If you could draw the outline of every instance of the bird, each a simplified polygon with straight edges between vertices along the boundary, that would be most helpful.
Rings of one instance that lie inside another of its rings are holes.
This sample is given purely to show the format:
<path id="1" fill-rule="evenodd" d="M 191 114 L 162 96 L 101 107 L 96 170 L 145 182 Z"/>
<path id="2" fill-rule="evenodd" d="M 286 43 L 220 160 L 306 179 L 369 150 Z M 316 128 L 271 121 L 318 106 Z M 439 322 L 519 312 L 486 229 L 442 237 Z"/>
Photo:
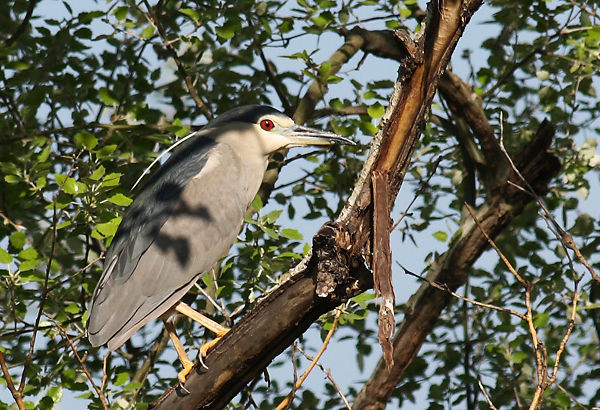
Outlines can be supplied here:
<path id="1" fill-rule="evenodd" d="M 331 132 L 298 125 L 289 117 L 276 109 L 265 105 L 249 105 L 235 108 L 222 114 L 201 129 L 190 134 L 172 153 L 143 186 L 125 213 L 106 254 L 104 268 L 94 292 L 88 309 L 87 332 L 89 342 L 93 347 L 106 345 L 110 351 L 116 350 L 141 328 L 153 320 L 161 318 L 176 350 L 183 369 L 177 375 L 182 384 L 194 366 L 176 333 L 172 318 L 178 313 L 189 317 L 216 334 L 216 339 L 200 347 L 200 359 L 230 330 L 196 311 L 181 300 L 201 276 L 212 269 L 218 261 L 228 253 L 243 224 L 244 216 L 258 191 L 266 171 L 270 154 L 281 149 L 310 145 L 355 144 L 351 140 Z"/>

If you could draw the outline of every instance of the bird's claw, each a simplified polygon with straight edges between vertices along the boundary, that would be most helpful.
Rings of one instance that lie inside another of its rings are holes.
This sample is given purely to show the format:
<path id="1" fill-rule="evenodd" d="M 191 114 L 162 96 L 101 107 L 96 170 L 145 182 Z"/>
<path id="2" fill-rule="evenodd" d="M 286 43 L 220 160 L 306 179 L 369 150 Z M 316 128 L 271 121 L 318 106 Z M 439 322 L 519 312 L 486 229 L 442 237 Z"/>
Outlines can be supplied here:
<path id="1" fill-rule="evenodd" d="M 182 363 L 183 369 L 178 374 L 179 385 L 185 392 L 190 393 L 185 387 L 184 385 L 186 380 L 187 375 L 191 372 L 194 366 L 194 362 L 187 360 L 181 360 L 181 365 Z"/>

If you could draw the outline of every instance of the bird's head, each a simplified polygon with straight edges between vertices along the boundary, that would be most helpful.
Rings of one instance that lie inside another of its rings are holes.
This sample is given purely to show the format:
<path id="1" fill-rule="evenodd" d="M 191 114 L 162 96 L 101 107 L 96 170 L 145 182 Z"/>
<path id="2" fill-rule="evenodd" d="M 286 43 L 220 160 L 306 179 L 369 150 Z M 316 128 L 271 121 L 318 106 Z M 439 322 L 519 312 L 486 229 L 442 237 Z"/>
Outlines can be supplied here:
<path id="1" fill-rule="evenodd" d="M 243 138 L 249 143 L 256 144 L 264 154 L 268 155 L 282 148 L 287 148 L 303 146 L 311 146 L 332 145 L 338 143 L 342 144 L 355 145 L 351 140 L 330 132 L 295 124 L 293 120 L 283 113 L 269 106 L 257 105 L 249 105 L 230 110 L 211 122 L 207 127 L 216 128 L 223 127 L 239 133 L 226 133 L 240 142 L 239 138 Z"/>

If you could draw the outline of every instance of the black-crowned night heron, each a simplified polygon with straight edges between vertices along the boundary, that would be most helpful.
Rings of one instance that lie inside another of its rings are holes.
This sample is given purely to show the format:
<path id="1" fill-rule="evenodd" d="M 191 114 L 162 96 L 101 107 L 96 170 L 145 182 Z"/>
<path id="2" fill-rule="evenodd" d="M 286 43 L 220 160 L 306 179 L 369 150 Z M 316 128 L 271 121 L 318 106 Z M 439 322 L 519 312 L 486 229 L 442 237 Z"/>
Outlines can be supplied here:
<path id="1" fill-rule="evenodd" d="M 144 186 L 126 212 L 106 255 L 105 267 L 93 296 L 88 319 L 88 338 L 93 347 L 107 344 L 110 350 L 115 350 L 148 322 L 174 311 L 181 313 L 197 321 L 217 335 L 217 339 L 201 347 L 201 356 L 229 330 L 197 312 L 181 301 L 186 292 L 227 253 L 240 230 L 246 211 L 256 195 L 265 174 L 269 155 L 282 148 L 310 145 L 353 144 L 349 140 L 335 134 L 294 124 L 293 120 L 275 109 L 267 106 L 252 105 L 236 108 L 218 117 L 179 146 Z M 170 335 L 184 369 L 177 375 L 182 383 L 194 365 L 186 353 L 171 321 L 164 318 L 166 328 Z"/>

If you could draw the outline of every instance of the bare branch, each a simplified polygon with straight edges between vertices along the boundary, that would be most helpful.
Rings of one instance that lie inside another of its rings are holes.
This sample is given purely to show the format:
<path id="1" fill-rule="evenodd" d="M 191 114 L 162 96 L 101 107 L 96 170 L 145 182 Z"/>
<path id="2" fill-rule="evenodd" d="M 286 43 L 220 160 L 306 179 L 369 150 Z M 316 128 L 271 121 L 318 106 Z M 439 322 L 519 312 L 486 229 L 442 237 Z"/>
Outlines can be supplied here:
<path id="1" fill-rule="evenodd" d="M 343 305 L 337 309 L 332 326 L 329 331 L 319 351 L 312 361 L 309 366 L 299 379 L 294 385 L 292 390 L 288 396 L 276 407 L 276 410 L 282 410 L 290 405 L 293 397 L 295 393 L 300 387 L 306 379 L 324 352 L 326 350 L 330 340 L 334 333 L 339 323 L 339 319 L 341 314 Z"/>
<path id="2" fill-rule="evenodd" d="M 109 410 L 109 406 L 103 391 L 97 386 L 85 364 L 85 362 L 78 353 L 77 349 L 74 345 L 72 341 L 69 337 L 65 329 L 56 321 L 52 320 L 55 325 L 59 330 L 68 343 L 75 356 L 79 363 L 84 373 L 88 379 L 92 386 L 96 392 L 105 410 Z"/>
<path id="3" fill-rule="evenodd" d="M 474 305 L 493 310 L 503 313 L 507 313 L 511 315 L 515 316 L 525 321 L 528 320 L 526 316 L 513 310 L 490 304 L 482 302 L 477 301 L 473 299 L 463 296 L 453 291 L 445 284 L 441 284 L 434 282 L 430 281 L 427 277 L 422 276 L 412 272 L 407 269 L 398 262 L 396 262 L 405 272 L 407 274 L 415 277 L 426 282 L 431 286 L 437 289 L 447 292 L 457 299 L 461 300 Z"/>
<path id="4" fill-rule="evenodd" d="M 151 7 L 147 0 L 142 0 L 147 9 L 148 13 L 147 17 L 149 22 L 156 28 L 162 40 L 164 45 L 170 53 L 177 66 L 178 72 L 184 81 L 189 92 L 196 104 L 196 105 L 208 120 L 212 119 L 213 116 L 198 94 L 191 77 L 187 72 L 172 43 L 168 39 L 164 29 L 160 22 L 159 15 L 160 2 L 155 8 Z"/>
<path id="5" fill-rule="evenodd" d="M 20 391 L 15 387 L 14 383 L 10 374 L 3 354 L 0 349 L 0 367 L 4 375 L 5 381 L 6 379 L 7 386 L 19 410 L 25 410 L 25 406 L 22 399 L 22 395 Z"/>
<path id="6" fill-rule="evenodd" d="M 5 40 L 5 47 L 9 47 L 22 35 L 26 28 L 32 16 L 33 12 L 38 0 L 30 0 L 26 14 L 23 20 L 17 29 L 9 39 Z"/>
<path id="7" fill-rule="evenodd" d="M 316 363 L 320 368 L 326 375 L 340 396 L 340 397 L 348 409 L 352 409 L 348 401 L 335 381 L 330 371 L 324 367 L 321 363 L 317 361 Z M 295 345 L 296 349 L 302 353 L 308 360 L 314 360 L 314 358 L 309 355 L 300 348 L 299 346 Z"/>

